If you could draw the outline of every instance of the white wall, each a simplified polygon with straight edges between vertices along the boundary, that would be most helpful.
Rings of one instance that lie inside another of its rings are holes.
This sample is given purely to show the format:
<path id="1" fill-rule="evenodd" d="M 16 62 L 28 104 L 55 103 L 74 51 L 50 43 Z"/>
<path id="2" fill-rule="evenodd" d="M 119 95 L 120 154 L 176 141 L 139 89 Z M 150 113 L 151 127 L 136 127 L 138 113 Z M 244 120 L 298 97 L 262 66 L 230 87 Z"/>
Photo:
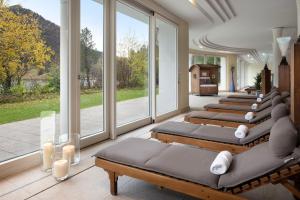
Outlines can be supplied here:
<path id="1" fill-rule="evenodd" d="M 250 86 L 254 85 L 255 79 L 254 81 L 254 77 L 258 74 L 256 73 L 261 73 L 261 72 L 263 68 L 263 66 L 255 64 L 250 64 L 246 65 L 246 70 L 245 68 L 246 73 L 244 74 L 246 74 L 245 79 L 245 84 L 246 86 Z"/>

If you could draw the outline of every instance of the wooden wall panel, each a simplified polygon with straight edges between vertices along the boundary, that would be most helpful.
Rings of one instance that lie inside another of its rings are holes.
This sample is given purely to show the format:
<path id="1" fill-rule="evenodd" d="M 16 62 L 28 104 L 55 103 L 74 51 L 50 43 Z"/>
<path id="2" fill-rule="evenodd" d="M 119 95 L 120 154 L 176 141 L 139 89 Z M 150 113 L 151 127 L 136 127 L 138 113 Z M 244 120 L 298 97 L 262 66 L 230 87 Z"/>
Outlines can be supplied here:
<path id="1" fill-rule="evenodd" d="M 299 129 L 300 125 L 300 43 L 295 43 L 297 44 L 292 45 L 291 60 L 291 71 L 290 69 L 291 75 L 291 117 L 295 124 Z"/>

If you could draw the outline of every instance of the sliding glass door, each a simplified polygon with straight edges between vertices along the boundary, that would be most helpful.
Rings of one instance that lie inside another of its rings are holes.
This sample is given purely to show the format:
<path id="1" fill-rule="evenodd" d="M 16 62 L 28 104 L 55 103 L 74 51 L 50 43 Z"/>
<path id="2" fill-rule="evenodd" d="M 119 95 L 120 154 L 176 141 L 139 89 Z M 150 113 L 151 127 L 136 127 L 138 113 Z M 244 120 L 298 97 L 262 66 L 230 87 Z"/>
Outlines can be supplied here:
<path id="1" fill-rule="evenodd" d="M 178 72 L 177 67 L 177 26 L 165 20 L 160 17 L 156 17 L 156 27 L 155 62 L 156 80 L 155 78 L 156 91 L 155 89 L 156 97 L 156 115 L 159 116 L 177 110 L 177 84 L 178 80 L 177 76 Z"/>
<path id="2" fill-rule="evenodd" d="M 104 84 L 104 73 L 103 34 L 103 15 L 103 0 L 81 0 L 81 19 L 80 42 L 80 86 L 81 90 L 80 101 L 81 137 L 90 136 L 96 134 L 103 133 L 104 129 L 104 110 L 103 106 L 104 100 L 103 96 L 104 96 L 103 88 Z"/>
<path id="3" fill-rule="evenodd" d="M 149 72 L 149 32 L 150 16 L 138 9 L 130 5 L 117 1 L 116 6 L 116 61 L 115 59 L 116 70 L 116 116 L 117 127 L 118 127 L 150 117 Z"/>

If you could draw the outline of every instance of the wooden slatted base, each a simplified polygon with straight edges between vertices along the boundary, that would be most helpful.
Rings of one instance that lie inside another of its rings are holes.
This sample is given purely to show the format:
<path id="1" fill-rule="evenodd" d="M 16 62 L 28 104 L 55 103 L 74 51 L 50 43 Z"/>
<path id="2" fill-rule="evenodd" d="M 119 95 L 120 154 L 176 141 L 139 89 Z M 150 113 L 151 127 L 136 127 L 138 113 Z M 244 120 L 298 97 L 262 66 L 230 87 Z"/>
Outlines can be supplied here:
<path id="1" fill-rule="evenodd" d="M 208 200 L 246 200 L 243 197 L 226 192 L 219 190 L 213 189 L 209 187 L 202 185 L 175 178 L 144 170 L 116 163 L 102 159 L 96 158 L 95 162 L 96 166 L 100 167 L 107 171 L 110 179 L 111 195 L 117 195 L 117 180 L 118 182 L 117 176 L 124 175 L 142 180 L 160 186 L 158 187 L 167 188 L 179 192 L 201 199 Z"/>
<path id="2" fill-rule="evenodd" d="M 219 102 L 220 104 L 233 105 L 246 105 L 250 106 L 254 103 L 256 102 Z"/>
<path id="3" fill-rule="evenodd" d="M 268 134 L 257 139 L 250 143 L 243 145 L 238 145 L 219 142 L 214 141 L 210 141 L 196 138 L 187 137 L 170 134 L 157 132 L 152 132 L 150 137 L 160 140 L 161 142 L 168 143 L 176 142 L 178 143 L 197 146 L 199 147 L 217 151 L 221 151 L 226 150 L 236 154 L 239 153 L 243 152 L 254 146 L 264 142 L 267 142 L 269 139 L 269 134 Z"/>
<path id="4" fill-rule="evenodd" d="M 235 187 L 231 188 L 227 188 L 226 191 L 214 189 L 206 186 L 187 181 L 164 175 L 157 173 L 144 170 L 113 162 L 98 158 L 96 158 L 95 165 L 103 169 L 108 172 L 109 177 L 110 181 L 110 190 L 112 195 L 118 195 L 117 186 L 118 176 L 124 175 L 142 180 L 157 185 L 161 188 L 166 188 L 192 196 L 200 199 L 211 200 L 241 200 L 246 198 L 237 195 L 239 194 L 270 183 L 275 184 L 281 184 L 289 190 L 292 194 L 298 198 L 300 198 L 300 193 L 293 184 L 288 181 L 288 178 L 292 178 L 300 174 L 300 165 L 298 164 L 291 166 L 261 177 L 255 179 L 247 182 Z"/>
<path id="5" fill-rule="evenodd" d="M 228 144 L 226 143 L 216 142 L 204 140 L 193 138 L 181 136 L 174 135 L 156 132 L 151 132 L 151 137 L 159 140 L 165 143 L 177 142 L 178 143 L 192 145 L 216 151 L 221 151 L 226 150 L 236 154 L 236 153 L 240 153 L 245 151 L 249 149 L 249 147 L 240 145 Z"/>
<path id="6" fill-rule="evenodd" d="M 288 181 L 288 179 L 299 174 L 300 172 L 300 164 L 296 164 L 289 167 L 284 168 L 279 171 L 274 172 L 270 174 L 266 175 L 254 180 L 249 181 L 233 188 L 226 190 L 229 192 L 234 194 L 238 194 L 243 192 L 248 191 L 266 184 L 272 183 L 273 184 L 281 184 L 289 190 L 292 194 L 298 198 L 300 198 L 300 193 L 297 188 Z"/>

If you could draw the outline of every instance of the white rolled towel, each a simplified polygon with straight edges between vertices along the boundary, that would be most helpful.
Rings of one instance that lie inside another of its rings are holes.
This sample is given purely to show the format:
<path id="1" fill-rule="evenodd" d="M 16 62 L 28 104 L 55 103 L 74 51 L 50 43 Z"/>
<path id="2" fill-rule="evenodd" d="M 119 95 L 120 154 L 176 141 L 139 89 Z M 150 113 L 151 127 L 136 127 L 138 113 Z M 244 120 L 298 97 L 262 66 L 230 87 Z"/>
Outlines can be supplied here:
<path id="1" fill-rule="evenodd" d="M 240 138 L 240 139 L 245 138 L 248 132 L 248 127 L 244 125 L 239 125 L 235 132 L 235 137 Z"/>
<path id="2" fill-rule="evenodd" d="M 258 104 L 255 103 L 251 105 L 251 109 L 254 110 L 256 110 L 258 108 Z"/>
<path id="3" fill-rule="evenodd" d="M 257 98 L 257 102 L 262 102 L 262 98 Z"/>
<path id="4" fill-rule="evenodd" d="M 226 172 L 229 168 L 232 161 L 232 154 L 228 151 L 221 151 L 216 157 L 212 163 L 210 167 L 210 172 L 214 174 L 219 175 L 226 173 Z"/>
<path id="5" fill-rule="evenodd" d="M 245 119 L 249 121 L 250 120 L 254 118 L 254 113 L 252 112 L 247 112 L 245 116 Z"/>
<path id="6" fill-rule="evenodd" d="M 264 94 L 259 94 L 259 98 L 263 98 L 264 96 Z"/>

